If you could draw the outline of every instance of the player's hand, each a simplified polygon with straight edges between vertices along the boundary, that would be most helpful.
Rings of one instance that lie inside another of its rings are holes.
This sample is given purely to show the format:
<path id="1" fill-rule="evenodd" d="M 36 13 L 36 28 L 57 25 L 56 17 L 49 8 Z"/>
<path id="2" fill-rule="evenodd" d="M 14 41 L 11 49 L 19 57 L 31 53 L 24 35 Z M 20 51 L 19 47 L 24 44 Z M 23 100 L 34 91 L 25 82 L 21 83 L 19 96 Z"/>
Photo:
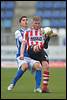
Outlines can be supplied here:
<path id="1" fill-rule="evenodd" d="M 33 46 L 33 50 L 34 52 L 38 52 L 39 50 L 39 49 L 38 45 L 34 45 L 36 46 Z"/>
<path id="2" fill-rule="evenodd" d="M 55 33 L 54 33 L 50 35 L 50 37 L 54 37 L 59 36 Z"/>
<path id="3" fill-rule="evenodd" d="M 37 50 L 37 46 L 35 46 L 37 45 L 33 46 L 33 51 L 36 52 Z"/>
<path id="4" fill-rule="evenodd" d="M 48 31 L 46 35 L 50 37 L 51 37 L 51 36 L 53 33 L 52 29 L 49 33 Z"/>
<path id="5" fill-rule="evenodd" d="M 20 55 L 20 60 L 23 60 L 24 59 L 24 55 L 22 55 L 24 54 Z"/>
<path id="6" fill-rule="evenodd" d="M 36 52 L 40 52 L 42 48 L 40 46 L 36 45 L 33 47 L 33 51 Z"/>

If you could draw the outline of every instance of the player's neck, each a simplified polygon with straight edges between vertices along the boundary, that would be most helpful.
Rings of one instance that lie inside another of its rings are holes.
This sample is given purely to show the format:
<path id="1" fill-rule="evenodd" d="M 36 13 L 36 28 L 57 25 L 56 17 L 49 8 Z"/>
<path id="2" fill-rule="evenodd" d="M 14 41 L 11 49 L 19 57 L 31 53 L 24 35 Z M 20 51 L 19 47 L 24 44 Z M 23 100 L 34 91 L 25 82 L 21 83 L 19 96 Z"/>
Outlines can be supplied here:
<path id="1" fill-rule="evenodd" d="M 23 27 L 20 29 L 26 30 L 27 28 L 28 27 Z"/>
<path id="2" fill-rule="evenodd" d="M 36 31 L 37 31 L 41 29 L 38 29 L 32 28 Z"/>

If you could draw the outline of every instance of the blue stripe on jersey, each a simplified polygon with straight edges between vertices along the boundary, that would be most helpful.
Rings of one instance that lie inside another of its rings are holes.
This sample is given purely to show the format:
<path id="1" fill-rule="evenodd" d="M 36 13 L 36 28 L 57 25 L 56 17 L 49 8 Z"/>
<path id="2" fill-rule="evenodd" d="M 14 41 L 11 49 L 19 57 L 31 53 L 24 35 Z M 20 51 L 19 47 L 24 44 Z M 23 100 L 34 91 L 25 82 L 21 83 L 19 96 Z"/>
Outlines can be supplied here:
<path id="1" fill-rule="evenodd" d="M 20 56 L 20 52 L 21 44 L 19 40 L 17 38 L 16 40 L 17 50 L 16 57 Z"/>
<path id="2" fill-rule="evenodd" d="M 24 30 L 23 29 L 19 29 L 20 32 L 23 38 Z"/>
<path id="3" fill-rule="evenodd" d="M 24 57 L 29 57 L 28 53 L 26 49 L 27 49 L 27 45 L 25 46 Z"/>

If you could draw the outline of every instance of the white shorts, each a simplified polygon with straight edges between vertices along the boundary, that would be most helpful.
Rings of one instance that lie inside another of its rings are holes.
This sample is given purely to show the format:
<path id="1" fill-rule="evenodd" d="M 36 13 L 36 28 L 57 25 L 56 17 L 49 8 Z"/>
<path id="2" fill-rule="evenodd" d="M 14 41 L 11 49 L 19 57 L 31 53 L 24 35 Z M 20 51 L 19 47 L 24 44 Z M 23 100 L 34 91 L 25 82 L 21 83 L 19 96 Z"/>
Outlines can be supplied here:
<path id="1" fill-rule="evenodd" d="M 33 73 L 33 66 L 36 62 L 40 62 L 35 60 L 34 60 L 28 57 L 24 57 L 24 60 L 20 60 L 20 57 L 17 57 L 16 60 L 17 60 L 18 70 L 20 68 L 22 64 L 28 64 L 29 71 L 30 69 Z"/>

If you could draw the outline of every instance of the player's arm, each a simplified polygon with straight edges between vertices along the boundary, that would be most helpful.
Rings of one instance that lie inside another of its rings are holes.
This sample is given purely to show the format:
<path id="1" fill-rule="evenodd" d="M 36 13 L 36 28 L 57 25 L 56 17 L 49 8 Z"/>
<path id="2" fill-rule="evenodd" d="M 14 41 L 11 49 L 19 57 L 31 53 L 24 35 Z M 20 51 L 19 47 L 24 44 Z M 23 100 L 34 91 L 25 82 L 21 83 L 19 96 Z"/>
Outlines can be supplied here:
<path id="1" fill-rule="evenodd" d="M 48 35 L 44 41 L 44 48 L 47 49 L 48 48 L 48 44 L 50 40 L 52 37 L 56 37 L 57 35 L 58 34 L 55 33 L 51 34 L 49 37 Z"/>
<path id="2" fill-rule="evenodd" d="M 59 36 L 56 34 L 58 33 L 54 33 L 50 35 L 50 38 L 53 37 Z"/>
<path id="3" fill-rule="evenodd" d="M 44 27 L 46 28 L 42 29 L 43 34 L 45 35 L 45 34 L 50 37 L 58 36 L 57 35 L 57 33 L 53 32 L 52 28 L 48 27 Z"/>
<path id="4" fill-rule="evenodd" d="M 24 53 L 26 41 L 23 40 L 21 46 L 20 56 L 20 60 L 23 60 L 24 58 Z"/>
<path id="5" fill-rule="evenodd" d="M 51 31 L 47 33 L 47 37 L 48 35 L 51 39 L 51 37 L 56 37 L 57 35 L 58 34 L 52 31 L 54 30 L 51 30 Z"/>
<path id="6" fill-rule="evenodd" d="M 50 38 L 48 35 L 44 40 L 44 48 L 47 49 L 48 47 L 48 45 Z"/>
<path id="7" fill-rule="evenodd" d="M 48 44 L 51 37 L 56 37 L 57 36 L 56 32 L 55 34 L 51 28 L 46 28 L 45 32 L 44 30 L 44 35 L 46 36 L 44 40 L 44 48 L 47 49 L 48 48 Z M 51 30 L 48 30 L 49 29 Z"/>

